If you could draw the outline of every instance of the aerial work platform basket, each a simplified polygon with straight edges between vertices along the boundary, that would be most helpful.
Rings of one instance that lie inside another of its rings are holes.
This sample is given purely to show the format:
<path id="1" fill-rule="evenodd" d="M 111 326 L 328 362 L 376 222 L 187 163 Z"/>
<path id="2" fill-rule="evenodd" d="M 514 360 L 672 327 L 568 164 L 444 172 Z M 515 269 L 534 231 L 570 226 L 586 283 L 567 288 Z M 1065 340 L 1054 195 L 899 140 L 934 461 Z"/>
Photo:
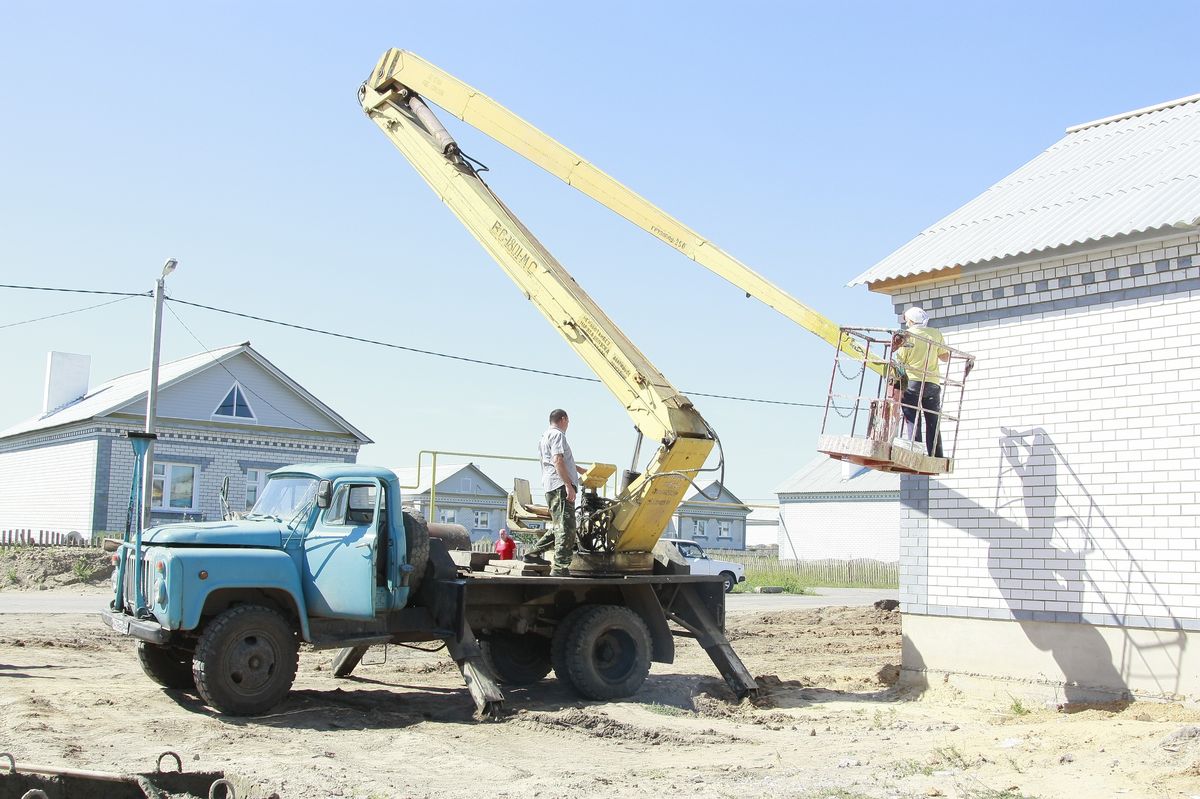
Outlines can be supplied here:
<path id="1" fill-rule="evenodd" d="M 842 327 L 841 336 L 855 346 L 837 349 L 817 449 L 830 457 L 883 471 L 925 475 L 947 474 L 952 471 L 966 380 L 976 361 L 972 355 L 924 337 L 915 332 L 884 329 Z M 930 362 L 921 371 L 906 369 L 895 357 L 897 348 L 914 344 L 924 349 Z M 931 376 L 922 381 L 922 372 Z"/>

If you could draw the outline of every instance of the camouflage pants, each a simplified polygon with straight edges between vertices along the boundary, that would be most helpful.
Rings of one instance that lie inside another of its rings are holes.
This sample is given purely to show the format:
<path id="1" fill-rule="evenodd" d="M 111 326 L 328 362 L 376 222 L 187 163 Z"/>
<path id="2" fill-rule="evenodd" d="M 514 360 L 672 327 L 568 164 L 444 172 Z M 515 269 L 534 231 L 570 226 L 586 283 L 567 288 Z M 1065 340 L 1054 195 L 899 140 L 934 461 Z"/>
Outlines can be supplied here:
<path id="1" fill-rule="evenodd" d="M 547 526 L 547 531 L 530 550 L 530 554 L 539 554 L 553 548 L 553 570 L 557 572 L 568 568 L 575 551 L 576 539 L 576 522 L 574 504 L 567 502 L 565 486 L 545 493 L 551 516 L 551 521 Z"/>

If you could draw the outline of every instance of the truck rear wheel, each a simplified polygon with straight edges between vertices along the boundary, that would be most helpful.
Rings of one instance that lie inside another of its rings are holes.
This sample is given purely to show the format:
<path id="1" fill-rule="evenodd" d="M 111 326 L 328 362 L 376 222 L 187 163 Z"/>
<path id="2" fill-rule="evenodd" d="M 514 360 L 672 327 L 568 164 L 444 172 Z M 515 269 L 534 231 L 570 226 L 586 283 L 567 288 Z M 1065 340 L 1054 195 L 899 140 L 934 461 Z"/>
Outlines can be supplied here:
<path id="1" fill-rule="evenodd" d="M 528 686 L 543 679 L 551 672 L 551 640 L 543 636 L 531 633 L 521 634 L 502 631 L 479 638 L 483 659 L 501 684 L 516 686 Z"/>
<path id="2" fill-rule="evenodd" d="M 637 614 L 628 608 L 612 605 L 587 606 L 573 622 L 566 635 L 564 656 L 566 670 L 573 685 L 580 694 L 593 700 L 608 700 L 630 696 L 639 689 L 649 672 L 652 642 L 646 624 Z"/>
<path id="3" fill-rule="evenodd" d="M 204 700 L 219 712 L 237 716 L 261 714 L 273 707 L 287 695 L 295 678 L 298 659 L 298 642 L 295 632 L 279 612 L 263 606 L 241 605 L 225 611 L 210 622 L 200 637 L 193 664 L 196 687 Z"/>
<path id="4" fill-rule="evenodd" d="M 191 653 L 187 651 L 148 643 L 139 640 L 137 649 L 139 662 L 145 674 L 161 686 L 172 689 L 195 690 Z"/>
<path id="5" fill-rule="evenodd" d="M 573 609 L 559 622 L 551 639 L 551 662 L 554 673 L 557 680 L 574 689 L 575 687 L 568 668 L 567 653 L 567 641 L 577 619 L 586 611 L 595 606 L 589 605 L 581 605 Z"/>
<path id="6" fill-rule="evenodd" d="M 408 580 L 408 586 L 411 594 L 417 591 L 424 576 L 429 556 L 429 543 L 430 537 L 427 524 L 423 518 L 404 512 L 403 517 L 406 541 L 406 560 L 412 567 Z"/>

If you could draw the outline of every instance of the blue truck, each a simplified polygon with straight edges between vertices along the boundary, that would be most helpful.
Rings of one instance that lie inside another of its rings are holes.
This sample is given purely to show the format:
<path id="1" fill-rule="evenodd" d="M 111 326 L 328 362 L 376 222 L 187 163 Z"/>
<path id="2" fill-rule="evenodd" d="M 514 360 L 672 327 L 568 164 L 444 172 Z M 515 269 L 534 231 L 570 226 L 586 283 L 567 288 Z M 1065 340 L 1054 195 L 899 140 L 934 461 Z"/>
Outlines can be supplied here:
<path id="1" fill-rule="evenodd" d="M 231 715 L 261 715 L 285 699 L 295 679 L 300 645 L 341 650 L 333 663 L 336 677 L 349 674 L 370 645 L 443 641 L 462 674 L 480 715 L 495 715 L 503 711 L 502 685 L 529 686 L 553 674 L 585 698 L 601 700 L 633 695 L 647 677 L 650 661 L 672 663 L 676 636 L 696 638 L 739 698 L 755 692 L 756 684 L 724 637 L 724 589 L 719 576 L 690 574 L 685 562 L 664 550 L 657 556 L 653 573 L 586 577 L 506 576 L 471 570 L 468 558 L 451 556 L 457 543 L 437 534 L 420 516 L 404 511 L 398 477 L 385 468 L 340 463 L 294 465 L 273 472 L 253 509 L 243 518 L 217 522 L 170 524 L 118 542 L 112 602 L 100 615 L 108 628 L 137 640 L 139 662 L 148 677 L 166 688 L 197 692 L 214 710 Z"/>

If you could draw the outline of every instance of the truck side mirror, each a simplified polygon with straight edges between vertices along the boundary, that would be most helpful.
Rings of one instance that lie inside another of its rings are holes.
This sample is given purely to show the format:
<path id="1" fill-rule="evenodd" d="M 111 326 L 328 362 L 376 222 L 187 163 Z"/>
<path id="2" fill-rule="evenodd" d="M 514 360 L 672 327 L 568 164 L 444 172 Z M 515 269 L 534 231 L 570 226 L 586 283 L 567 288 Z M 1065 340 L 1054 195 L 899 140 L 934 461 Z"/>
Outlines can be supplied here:
<path id="1" fill-rule="evenodd" d="M 318 485 L 316 497 L 316 503 L 319 508 L 326 509 L 330 507 L 332 496 L 332 480 L 321 480 Z"/>

